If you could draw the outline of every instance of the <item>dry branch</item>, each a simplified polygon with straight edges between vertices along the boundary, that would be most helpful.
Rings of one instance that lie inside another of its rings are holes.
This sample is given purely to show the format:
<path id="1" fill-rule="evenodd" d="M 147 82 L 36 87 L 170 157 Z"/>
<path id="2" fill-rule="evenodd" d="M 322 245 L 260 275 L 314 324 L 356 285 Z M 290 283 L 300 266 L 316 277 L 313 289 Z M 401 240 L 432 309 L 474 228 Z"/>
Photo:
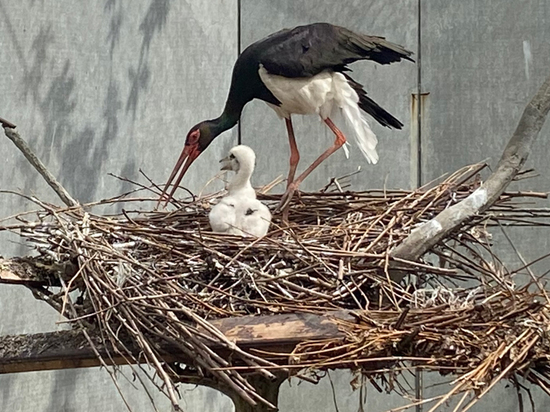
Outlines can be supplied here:
<path id="1" fill-rule="evenodd" d="M 33 151 L 24 139 L 19 134 L 15 129 L 10 127 L 7 123 L 3 123 L 5 135 L 17 146 L 17 148 L 21 151 L 32 166 L 36 169 L 49 185 L 57 194 L 64 203 L 68 206 L 75 206 L 79 203 L 71 197 L 71 196 L 48 170 L 39 158 L 35 155 Z"/>
<path id="2" fill-rule="evenodd" d="M 525 109 L 517 127 L 506 147 L 494 173 L 475 191 L 462 202 L 447 209 L 431 220 L 412 232 L 392 253 L 393 257 L 415 261 L 461 226 L 493 205 L 525 163 L 530 152 L 532 144 L 538 135 L 545 121 L 550 108 L 550 75 L 529 103 Z"/>
<path id="3" fill-rule="evenodd" d="M 7 120 L 0 117 L 0 124 L 4 127 L 15 129 L 16 127 L 16 125 Z"/>

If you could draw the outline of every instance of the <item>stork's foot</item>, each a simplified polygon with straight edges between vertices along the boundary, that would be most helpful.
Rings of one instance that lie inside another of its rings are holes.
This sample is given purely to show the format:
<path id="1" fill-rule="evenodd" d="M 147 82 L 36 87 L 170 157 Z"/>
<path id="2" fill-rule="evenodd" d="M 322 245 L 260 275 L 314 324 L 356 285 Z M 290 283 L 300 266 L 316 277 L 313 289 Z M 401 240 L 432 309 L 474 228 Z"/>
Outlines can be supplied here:
<path id="1" fill-rule="evenodd" d="M 276 208 L 275 210 L 276 212 L 283 211 L 288 208 L 294 194 L 297 190 L 298 189 L 298 185 L 294 183 L 291 183 L 287 188 L 286 192 L 283 195 L 279 204 Z"/>

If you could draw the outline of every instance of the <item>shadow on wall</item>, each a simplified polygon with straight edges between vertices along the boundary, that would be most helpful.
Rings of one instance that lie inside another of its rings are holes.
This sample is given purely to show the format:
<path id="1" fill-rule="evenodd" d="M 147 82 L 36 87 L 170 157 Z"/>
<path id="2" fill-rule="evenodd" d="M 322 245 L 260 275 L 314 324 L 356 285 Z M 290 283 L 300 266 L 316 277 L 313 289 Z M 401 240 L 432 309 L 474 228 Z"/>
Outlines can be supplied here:
<path id="1" fill-rule="evenodd" d="M 139 59 L 136 67 L 129 67 L 128 74 L 131 85 L 130 92 L 126 105 L 126 112 L 132 112 L 132 120 L 135 120 L 141 92 L 148 88 L 151 75 L 148 63 L 149 52 L 150 46 L 155 34 L 161 32 L 166 23 L 170 8 L 170 0 L 153 0 L 150 5 L 139 27 L 139 31 L 142 37 Z M 109 4 L 115 0 L 109 0 Z"/>
<path id="2" fill-rule="evenodd" d="M 112 62 L 114 50 L 118 44 L 120 39 L 120 35 L 123 18 L 122 3 L 120 0 L 107 0 L 104 7 L 104 13 L 110 13 L 111 15 L 109 26 L 109 30 L 106 41 L 110 46 L 110 57 Z"/>
<path id="3" fill-rule="evenodd" d="M 16 378 L 11 375 L 2 375 L 0 378 L 0 402 L 1 410 L 5 411 L 10 410 L 11 404 L 10 395 L 12 392 L 12 386 Z"/>
<path id="4" fill-rule="evenodd" d="M 52 386 L 49 395 L 49 401 L 48 405 L 45 409 L 45 411 L 68 412 L 76 412 L 80 411 L 82 407 L 79 403 L 78 396 L 74 395 L 79 392 L 78 389 L 81 384 L 79 381 L 79 377 L 83 372 L 79 370 L 66 370 L 64 371 L 59 371 L 51 372 L 51 378 Z"/>
<path id="5" fill-rule="evenodd" d="M 83 112 L 89 112 L 88 108 L 78 107 L 79 74 L 74 68 L 70 59 L 64 60 L 60 74 L 52 78 L 49 72 L 56 66 L 55 47 L 57 38 L 51 23 L 44 23 L 35 37 L 28 55 L 20 53 L 24 70 L 22 85 L 24 91 L 25 103 L 30 103 L 38 110 L 44 124 L 44 132 L 39 136 L 26 136 L 42 160 L 51 168 L 57 161 L 60 167 L 60 181 L 75 198 L 82 202 L 89 202 L 95 199 L 100 179 L 106 172 L 102 166 L 110 156 L 117 156 L 125 160 L 119 169 L 111 171 L 116 174 L 125 173 L 131 178 L 136 175 L 134 154 L 131 150 L 114 153 L 109 152 L 110 143 L 119 136 L 120 128 L 119 120 L 122 103 L 119 86 L 116 80 L 116 67 L 113 61 L 113 55 L 119 42 L 124 13 L 122 2 L 118 0 L 106 0 L 103 10 L 111 15 L 108 33 L 105 40 L 110 50 L 110 63 L 111 68 L 103 105 L 103 122 L 97 125 L 88 120 L 84 120 L 84 125 L 77 125 L 74 117 Z M 166 23 L 170 7 L 170 0 L 152 0 L 139 26 L 139 32 L 142 37 L 141 45 L 137 66 L 128 68 L 130 90 L 126 100 L 126 113 L 131 113 L 134 121 L 142 92 L 148 88 L 151 76 L 148 60 L 148 52 L 155 35 L 161 32 Z M 22 157 L 15 168 L 25 175 L 23 189 L 25 193 L 31 192 L 39 184 L 41 179 Z M 128 183 L 120 182 L 120 190 L 124 191 L 130 188 Z M 100 138 L 98 131 L 103 125 L 103 132 Z M 13 38 L 18 35 L 14 31 Z"/>
<path id="6" fill-rule="evenodd" d="M 126 71 L 129 77 L 129 93 L 124 97 L 120 91 L 126 89 L 117 80 L 125 69 L 115 60 L 114 55 L 120 42 L 122 26 L 126 21 L 125 4 L 120 0 L 105 0 L 103 10 L 107 17 L 108 30 L 104 41 L 110 51 L 110 59 L 99 63 L 110 68 L 107 77 L 97 86 L 105 89 L 101 115 L 94 119 L 87 116 L 94 113 L 94 107 L 83 107 L 80 102 L 85 85 L 80 83 L 82 78 L 78 64 L 70 58 L 63 59 L 57 49 L 64 34 L 53 21 L 43 20 L 30 46 L 26 46 L 22 33 L 11 23 L 9 9 L 0 2 L 0 18 L 7 30 L 23 73 L 19 86 L 22 91 L 22 104 L 28 112 L 38 114 L 42 128 L 33 135 L 23 135 L 49 169 L 56 174 L 61 182 L 73 196 L 81 202 L 97 200 L 100 184 L 108 172 L 134 179 L 137 175 L 135 155 L 132 149 L 133 129 L 140 102 L 149 85 L 152 74 L 148 63 L 149 51 L 154 39 L 165 27 L 171 7 L 169 0 L 151 0 L 137 28 L 141 38 L 141 44 L 137 63 L 127 65 Z M 37 187 L 44 187 L 42 179 L 23 157 L 19 156 L 10 178 L 25 193 L 35 193 Z M 109 179 L 110 193 L 122 193 L 131 189 L 130 183 Z M 122 115 L 131 114 L 128 128 L 124 129 Z M 127 139 L 115 146 L 122 148 L 116 150 L 112 142 L 122 138 Z M 105 170 L 107 161 L 117 165 L 111 170 Z"/>

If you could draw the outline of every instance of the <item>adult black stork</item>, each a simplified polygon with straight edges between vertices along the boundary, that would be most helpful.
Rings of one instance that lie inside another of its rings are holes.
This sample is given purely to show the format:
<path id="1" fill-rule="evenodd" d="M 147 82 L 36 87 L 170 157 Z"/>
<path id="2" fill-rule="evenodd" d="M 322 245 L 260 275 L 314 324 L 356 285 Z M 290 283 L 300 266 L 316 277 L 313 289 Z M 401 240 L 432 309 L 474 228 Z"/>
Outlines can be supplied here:
<path id="1" fill-rule="evenodd" d="M 287 183 L 287 189 L 278 208 L 287 205 L 298 186 L 317 166 L 345 143 L 346 138 L 329 117 L 339 109 L 354 130 L 359 147 L 369 162 L 375 163 L 379 160 L 376 150 L 377 139 L 360 110 L 366 112 L 382 125 L 391 128 L 402 129 L 402 123 L 368 97 L 362 86 L 346 74 L 348 64 L 358 60 L 372 60 L 380 64 L 389 64 L 404 59 L 413 61 L 410 57 L 412 52 L 381 37 L 358 34 L 345 28 L 325 23 L 315 23 L 277 32 L 247 47 L 238 58 L 234 66 L 229 94 L 223 112 L 218 118 L 197 123 L 189 132 L 182 152 L 160 198 L 164 199 L 169 186 L 179 172 L 173 187 L 168 196 L 167 201 L 172 197 L 188 168 L 219 134 L 231 128 L 238 122 L 244 106 L 253 99 L 260 99 L 269 104 L 286 123 L 290 146 L 290 167 Z M 291 114 L 318 114 L 337 137 L 334 144 L 323 153 L 300 175 L 294 179 L 299 157 L 291 120 Z"/>

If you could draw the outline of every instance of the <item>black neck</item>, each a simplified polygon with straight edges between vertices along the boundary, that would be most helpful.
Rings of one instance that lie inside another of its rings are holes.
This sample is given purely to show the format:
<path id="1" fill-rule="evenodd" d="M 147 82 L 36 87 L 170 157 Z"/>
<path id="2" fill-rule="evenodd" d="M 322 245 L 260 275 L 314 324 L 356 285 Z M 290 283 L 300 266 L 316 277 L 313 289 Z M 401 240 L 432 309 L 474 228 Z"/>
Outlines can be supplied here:
<path id="1" fill-rule="evenodd" d="M 241 113 L 243 109 L 244 105 L 237 105 L 239 106 L 231 105 L 228 102 L 225 107 L 223 113 L 217 118 L 209 121 L 211 130 L 213 132 L 213 136 L 216 136 L 231 128 L 236 125 L 240 118 Z"/>

